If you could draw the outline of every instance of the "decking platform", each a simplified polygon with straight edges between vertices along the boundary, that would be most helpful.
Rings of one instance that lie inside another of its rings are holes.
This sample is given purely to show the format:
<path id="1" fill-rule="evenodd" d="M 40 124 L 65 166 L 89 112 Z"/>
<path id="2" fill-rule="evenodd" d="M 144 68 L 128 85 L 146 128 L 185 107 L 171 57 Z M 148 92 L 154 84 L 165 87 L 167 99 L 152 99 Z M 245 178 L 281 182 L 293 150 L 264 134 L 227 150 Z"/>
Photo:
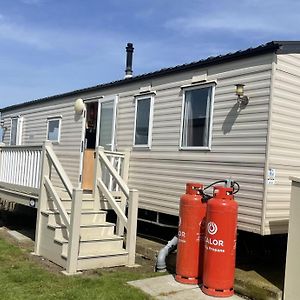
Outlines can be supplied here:
<path id="1" fill-rule="evenodd" d="M 35 244 L 35 254 L 43 256 L 66 269 L 66 273 L 75 274 L 80 270 L 123 265 L 135 265 L 136 229 L 137 223 L 138 191 L 130 190 L 126 182 L 128 171 L 128 164 L 126 155 L 119 152 L 106 151 L 100 147 L 96 150 L 95 165 L 95 182 L 93 193 L 83 193 L 83 189 L 74 187 L 54 151 L 50 142 L 46 142 L 42 145 L 22 146 L 6 146 L 0 145 L 0 200 L 9 203 L 16 203 L 32 207 L 37 209 Z M 116 224 L 106 222 L 106 211 L 110 209 L 114 210 L 117 216 Z M 126 217 L 125 210 L 127 205 L 128 213 Z M 124 229 L 126 233 L 126 242 L 124 238 Z"/>

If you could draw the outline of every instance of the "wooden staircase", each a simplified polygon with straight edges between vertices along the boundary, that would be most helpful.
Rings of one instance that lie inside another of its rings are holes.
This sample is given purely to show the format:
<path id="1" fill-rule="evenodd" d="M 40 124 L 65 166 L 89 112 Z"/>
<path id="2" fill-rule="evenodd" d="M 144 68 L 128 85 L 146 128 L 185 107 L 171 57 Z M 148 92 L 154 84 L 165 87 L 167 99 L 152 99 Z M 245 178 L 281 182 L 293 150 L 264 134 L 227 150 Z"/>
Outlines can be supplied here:
<path id="1" fill-rule="evenodd" d="M 123 154 L 110 152 L 106 154 L 103 148 L 97 149 L 96 162 L 96 172 L 94 194 L 84 194 L 81 189 L 73 187 L 51 146 L 46 142 L 43 148 L 42 158 L 41 186 L 39 195 L 36 233 L 35 254 L 44 257 L 66 269 L 65 273 L 72 274 L 82 270 L 125 265 L 133 266 L 135 262 L 136 228 L 137 218 L 137 207 L 138 195 L 136 190 L 129 190 L 122 176 L 120 163 L 114 165 L 115 158 Z M 64 187 L 63 189 L 53 186 L 51 178 L 51 168 L 55 169 Z M 106 221 L 106 209 L 113 209 L 117 216 L 117 225 Z M 112 177 L 110 187 L 102 180 L 104 171 L 106 179 L 108 174 Z M 128 216 L 125 215 L 126 202 L 128 209 Z M 124 227 L 126 231 L 126 244 L 124 240 Z M 110 159 L 107 155 L 113 155 L 114 159 Z M 113 185 L 115 190 L 111 190 Z"/>
<path id="2" fill-rule="evenodd" d="M 107 222 L 106 217 L 107 212 L 103 210 L 93 211 L 94 200 L 90 194 L 83 194 L 82 205 L 82 209 L 80 219 L 80 235 L 77 266 L 77 270 L 82 270 L 93 269 L 103 267 L 111 267 L 115 266 L 126 265 L 128 261 L 128 252 L 124 248 L 124 242 L 123 237 L 115 234 L 115 224 Z M 68 231 L 63 221 L 59 212 L 55 207 L 54 200 L 48 200 L 49 205 L 49 209 L 41 212 L 42 233 L 41 244 L 42 245 L 40 255 L 46 257 L 57 264 L 65 268 L 67 267 L 68 250 L 69 240 Z M 60 194 L 61 200 L 67 211 L 69 216 L 71 213 L 71 199 L 64 190 Z"/>

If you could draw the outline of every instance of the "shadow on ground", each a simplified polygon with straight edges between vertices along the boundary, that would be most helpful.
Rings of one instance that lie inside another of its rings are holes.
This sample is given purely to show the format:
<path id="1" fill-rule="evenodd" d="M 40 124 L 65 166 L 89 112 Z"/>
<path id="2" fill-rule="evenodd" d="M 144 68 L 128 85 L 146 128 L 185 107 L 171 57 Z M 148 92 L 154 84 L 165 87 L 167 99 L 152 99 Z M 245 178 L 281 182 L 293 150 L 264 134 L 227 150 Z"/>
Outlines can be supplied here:
<path id="1" fill-rule="evenodd" d="M 36 209 L 31 208 L 26 206 L 18 205 L 17 204 L 13 211 L 4 210 L 0 210 L 0 226 L 4 226 L 5 227 L 9 230 L 14 230 L 19 232 L 28 237 L 32 240 L 34 240 L 35 235 L 36 213 Z"/>
<path id="2" fill-rule="evenodd" d="M 283 290 L 284 280 L 285 266 L 287 242 L 287 234 L 283 235 L 262 236 L 252 233 L 240 232 L 238 236 L 237 253 L 237 260 L 236 262 L 237 268 L 247 271 L 254 271 L 260 275 L 281 290 Z"/>

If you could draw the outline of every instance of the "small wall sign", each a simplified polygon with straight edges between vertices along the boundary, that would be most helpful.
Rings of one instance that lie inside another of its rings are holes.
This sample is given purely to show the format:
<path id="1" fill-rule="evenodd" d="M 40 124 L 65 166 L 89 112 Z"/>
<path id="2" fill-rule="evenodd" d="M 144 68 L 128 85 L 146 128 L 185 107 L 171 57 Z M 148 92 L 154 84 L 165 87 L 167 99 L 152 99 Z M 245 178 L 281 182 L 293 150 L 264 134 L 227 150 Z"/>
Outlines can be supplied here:
<path id="1" fill-rule="evenodd" d="M 270 168 L 268 169 L 267 184 L 275 184 L 276 174 L 276 170 L 272 168 Z"/>

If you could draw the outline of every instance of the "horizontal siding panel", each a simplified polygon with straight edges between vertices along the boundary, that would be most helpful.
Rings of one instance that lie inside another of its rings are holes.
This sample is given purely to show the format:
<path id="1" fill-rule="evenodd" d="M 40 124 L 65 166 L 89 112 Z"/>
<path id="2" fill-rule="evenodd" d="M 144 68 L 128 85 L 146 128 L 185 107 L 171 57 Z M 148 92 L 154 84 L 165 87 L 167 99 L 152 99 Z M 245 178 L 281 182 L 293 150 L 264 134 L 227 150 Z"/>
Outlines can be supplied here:
<path id="1" fill-rule="evenodd" d="M 241 220 L 249 218 L 256 218 L 256 224 L 261 223 L 263 189 L 262 168 L 241 166 L 237 166 L 233 164 L 227 165 L 201 163 L 194 161 L 164 160 L 160 159 L 138 159 L 132 155 L 130 165 L 130 174 L 129 183 L 131 188 L 139 188 L 140 192 L 140 207 L 162 212 L 166 212 L 166 206 L 170 204 L 171 210 L 168 212 L 178 216 L 178 209 L 180 196 L 184 193 L 186 182 L 191 181 L 201 182 L 207 185 L 213 181 L 230 177 L 236 179 L 241 185 L 241 190 L 236 196 L 239 206 L 239 215 Z M 243 224 L 242 220 L 239 224 Z"/>
<path id="2" fill-rule="evenodd" d="M 211 153 L 208 151 L 172 151 L 156 151 L 152 148 L 151 151 L 137 151 L 133 150 L 131 154 L 133 158 L 140 159 L 160 159 L 186 161 L 212 162 L 216 162 L 220 163 L 220 167 L 223 167 L 223 164 L 233 164 L 242 166 L 253 165 L 259 168 L 263 168 L 265 159 L 261 154 L 242 154 L 238 155 L 230 153 L 225 153 L 221 157 L 220 154 L 215 152 Z"/>

